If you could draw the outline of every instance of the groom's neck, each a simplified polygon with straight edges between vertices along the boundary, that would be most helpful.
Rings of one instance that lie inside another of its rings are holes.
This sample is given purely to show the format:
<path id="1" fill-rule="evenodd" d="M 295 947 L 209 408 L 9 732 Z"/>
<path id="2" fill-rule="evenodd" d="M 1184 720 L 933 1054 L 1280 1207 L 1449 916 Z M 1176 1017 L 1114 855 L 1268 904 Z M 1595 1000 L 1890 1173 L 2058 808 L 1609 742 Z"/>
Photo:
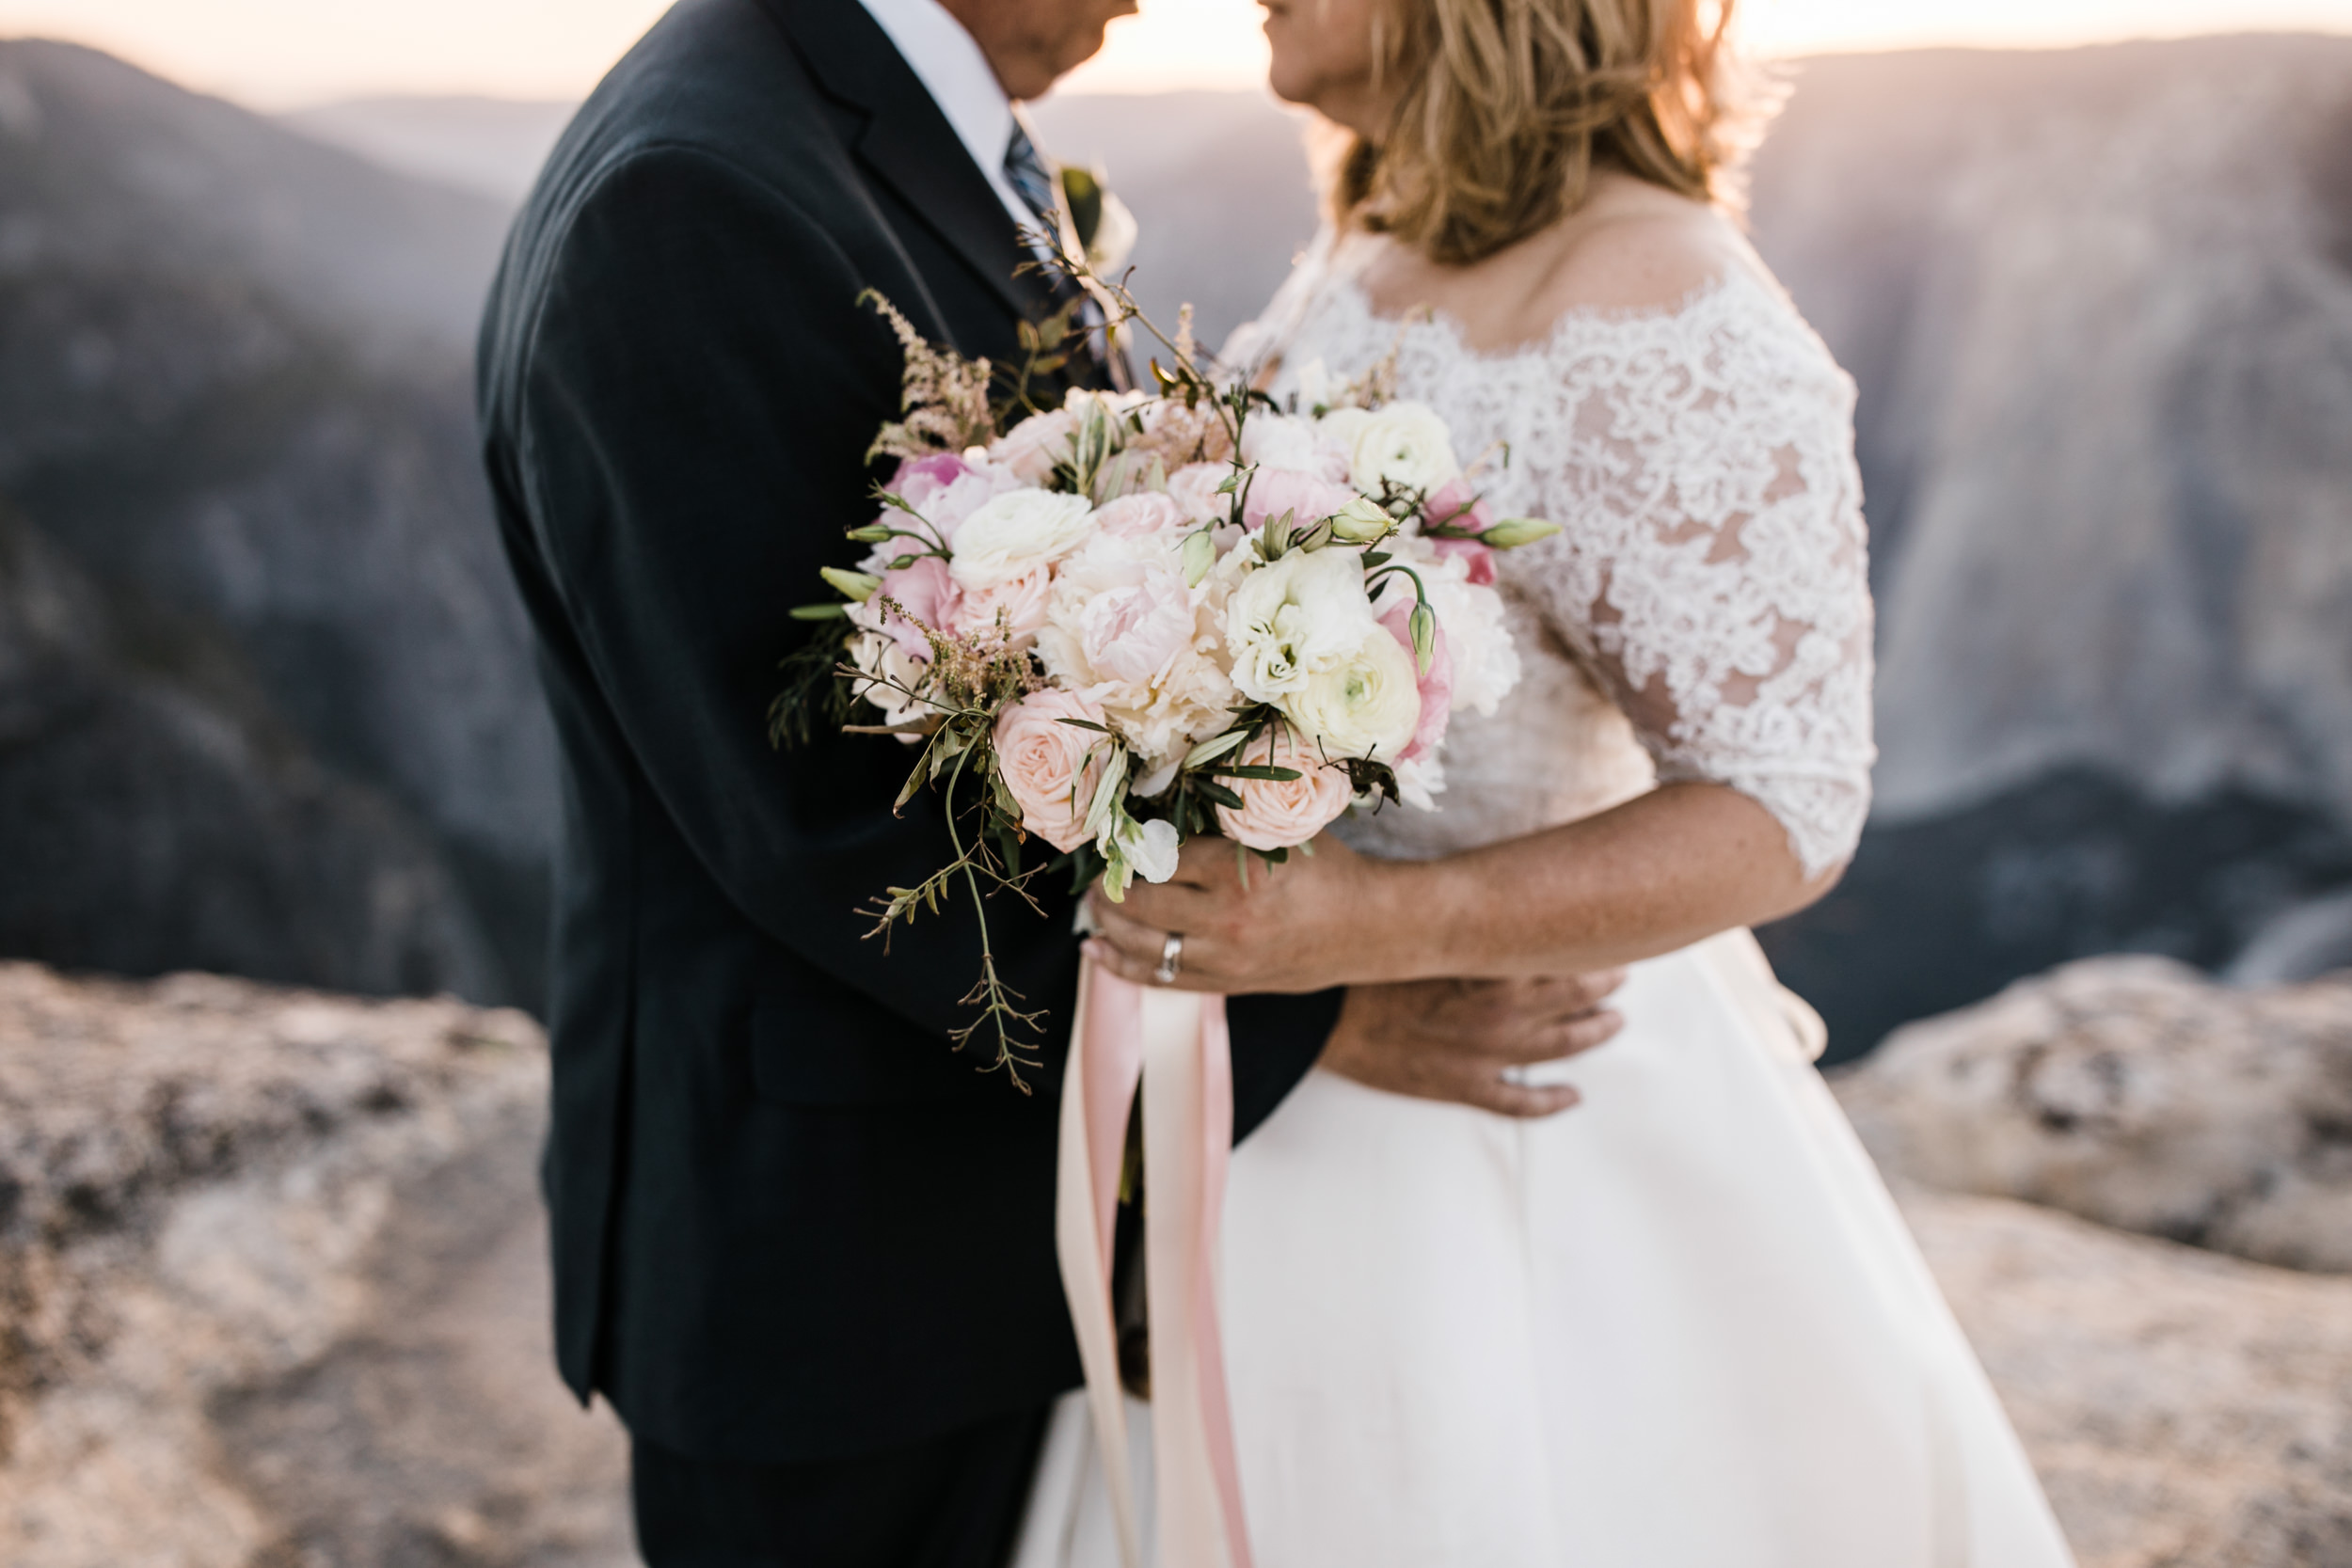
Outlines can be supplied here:
<path id="1" fill-rule="evenodd" d="M 1058 78 L 1100 51 L 1108 21 L 1136 11 L 1136 0 L 940 0 L 943 6 L 977 41 L 1008 96 L 1017 101 L 1041 98 Z"/>

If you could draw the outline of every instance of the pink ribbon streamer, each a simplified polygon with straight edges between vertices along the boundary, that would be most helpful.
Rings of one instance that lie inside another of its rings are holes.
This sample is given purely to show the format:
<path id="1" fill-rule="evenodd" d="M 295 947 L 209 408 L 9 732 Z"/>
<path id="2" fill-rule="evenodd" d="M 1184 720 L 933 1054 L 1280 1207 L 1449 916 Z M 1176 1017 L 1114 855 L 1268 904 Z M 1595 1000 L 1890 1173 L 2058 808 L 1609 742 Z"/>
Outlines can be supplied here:
<path id="1" fill-rule="evenodd" d="M 1145 1237 L 1152 1396 L 1157 1568 L 1251 1568 L 1232 1435 L 1217 1306 L 1218 1240 L 1233 1121 L 1230 1043 L 1222 997 L 1136 986 L 1088 962 L 1084 963 L 1060 1116 L 1057 1236 L 1062 1275 L 1086 1374 L 1089 1405 L 1126 1568 L 1142 1568 L 1111 1302 L 1112 1243 L 1129 1111 L 1139 1081 L 1144 1090 Z"/>

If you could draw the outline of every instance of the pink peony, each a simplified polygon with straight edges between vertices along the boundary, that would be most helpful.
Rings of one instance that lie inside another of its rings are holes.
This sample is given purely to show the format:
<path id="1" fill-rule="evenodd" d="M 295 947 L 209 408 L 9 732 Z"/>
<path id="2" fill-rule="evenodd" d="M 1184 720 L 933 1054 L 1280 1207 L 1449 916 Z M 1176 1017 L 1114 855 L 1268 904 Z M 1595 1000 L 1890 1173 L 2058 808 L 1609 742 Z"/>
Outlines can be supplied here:
<path id="1" fill-rule="evenodd" d="M 1260 469 L 1249 482 L 1244 518 L 1250 529 L 1260 528 L 1268 519 L 1293 513 L 1295 525 L 1303 530 L 1338 512 L 1357 499 L 1356 491 L 1308 473 L 1286 469 Z"/>
<path id="2" fill-rule="evenodd" d="M 881 588 L 864 609 L 874 613 L 871 623 L 890 637 L 909 657 L 928 662 L 933 655 L 926 633 L 914 623 L 918 621 L 934 631 L 953 631 L 963 594 L 951 578 L 946 561 L 926 554 L 903 569 L 882 573 Z M 881 610 L 880 600 L 885 596 L 895 601 L 905 613 L 890 614 Z"/>
<path id="3" fill-rule="evenodd" d="M 1431 496 L 1427 503 L 1427 521 L 1482 533 L 1493 524 L 1494 517 L 1483 499 L 1476 497 L 1465 480 L 1456 478 Z M 1459 556 L 1466 562 L 1468 582 L 1488 587 L 1497 581 L 1494 549 L 1472 540 L 1439 538 L 1429 541 L 1441 557 Z"/>
<path id="4" fill-rule="evenodd" d="M 1273 725 L 1241 753 L 1240 761 L 1247 766 L 1273 766 L 1297 770 L 1302 776 L 1294 781 L 1225 780 L 1244 802 L 1239 811 L 1220 804 L 1216 811 L 1223 833 L 1248 847 L 1266 851 L 1292 847 L 1312 839 L 1348 808 L 1353 791 L 1348 776 L 1342 768 L 1325 765 L 1314 752 L 1283 724 Z"/>
<path id="5" fill-rule="evenodd" d="M 1421 705 L 1419 721 L 1411 742 L 1395 759 L 1401 762 L 1417 762 L 1432 755 L 1443 740 L 1448 725 L 1453 690 L 1454 668 L 1446 632 L 1440 624 L 1435 632 L 1431 659 L 1427 671 L 1417 671 Z M 1415 600 L 1408 596 L 1391 604 L 1379 620 L 1412 657 L 1413 651 L 1409 622 Z"/>
<path id="6" fill-rule="evenodd" d="M 1105 722 L 1102 709 L 1071 693 L 1055 689 L 1034 693 L 1003 711 L 994 729 L 998 773 L 1023 814 L 1023 828 L 1066 852 L 1088 841 L 1084 824 L 1099 777 L 1105 736 L 1061 721 L 1077 718 L 1098 725 Z"/>
<path id="7" fill-rule="evenodd" d="M 1068 405 L 1024 419 L 989 449 L 992 460 L 1013 472 L 1025 484 L 1044 485 L 1057 465 L 1073 456 L 1073 439 L 1080 423 L 1078 410 Z"/>
<path id="8" fill-rule="evenodd" d="M 1190 524 L 1185 509 L 1165 493 L 1142 492 L 1114 499 L 1097 510 L 1093 520 L 1102 531 L 1118 538 L 1141 538 L 1165 531 L 1186 530 Z"/>
<path id="9" fill-rule="evenodd" d="M 1229 465 L 1221 463 L 1200 463 L 1183 467 L 1168 477 L 1168 496 L 1193 523 L 1222 522 L 1230 514 L 1230 496 L 1217 494 L 1218 487 L 1232 478 L 1233 471 Z"/>
<path id="10" fill-rule="evenodd" d="M 1019 647 L 1030 642 L 1045 622 L 1053 577 L 1051 565 L 1041 563 L 1023 575 L 986 589 L 961 592 L 950 617 L 954 630 L 963 634 L 993 634 L 1001 628 L 1009 643 Z"/>
<path id="11" fill-rule="evenodd" d="M 1114 681 L 1145 688 L 1157 679 L 1180 652 L 1190 646 L 1195 633 L 1195 614 L 1191 596 L 1180 574 L 1168 567 L 1156 566 L 1132 572 L 1132 580 L 1094 593 L 1079 610 L 1077 628 L 1082 651 L 1097 681 Z"/>
<path id="12" fill-rule="evenodd" d="M 950 543 L 965 519 L 994 497 L 1021 486 L 1019 479 L 1009 471 L 989 465 L 976 466 L 949 453 L 902 462 L 889 487 L 939 533 L 943 543 Z M 922 531 L 905 514 L 890 507 L 878 520 L 890 526 Z"/>

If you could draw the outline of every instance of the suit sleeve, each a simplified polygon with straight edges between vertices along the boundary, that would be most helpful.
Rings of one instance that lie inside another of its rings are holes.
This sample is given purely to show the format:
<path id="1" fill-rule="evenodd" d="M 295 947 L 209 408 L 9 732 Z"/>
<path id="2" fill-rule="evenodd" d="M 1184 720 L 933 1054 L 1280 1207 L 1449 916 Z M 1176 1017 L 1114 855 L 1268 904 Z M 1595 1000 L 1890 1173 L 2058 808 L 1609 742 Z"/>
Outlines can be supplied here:
<path id="1" fill-rule="evenodd" d="M 829 736 L 782 753 L 770 747 L 764 719 L 801 628 L 786 611 L 826 595 L 817 571 L 862 553 L 842 535 L 872 512 L 864 454 L 874 432 L 898 407 L 899 354 L 886 327 L 855 300 L 873 282 L 920 324 L 936 316 L 911 271 L 884 257 L 850 258 L 823 225 L 778 192 L 713 155 L 678 148 L 642 152 L 602 176 L 564 230 L 539 319 L 531 325 L 516 422 L 518 467 L 534 537 L 589 667 L 655 797 L 709 876 L 745 917 L 814 965 L 920 1026 L 943 1034 L 972 1020 L 964 999 L 979 971 L 978 929 L 965 902 L 873 942 L 856 909 L 890 885 L 913 885 L 952 859 L 943 807 L 929 788 L 898 816 L 890 806 L 915 753 L 887 737 Z M 1263 1116 L 1318 1053 L 1337 1009 L 1337 997 L 1236 999 L 1233 1018 L 1245 1122 Z M 1031 1000 L 1066 995 L 1076 958 L 1064 898 L 1049 898 L 1044 918 L 1002 895 L 990 901 L 990 934 L 1005 978 Z M 1040 1045 L 1057 1055 L 1066 1021 L 1055 1020 Z"/>

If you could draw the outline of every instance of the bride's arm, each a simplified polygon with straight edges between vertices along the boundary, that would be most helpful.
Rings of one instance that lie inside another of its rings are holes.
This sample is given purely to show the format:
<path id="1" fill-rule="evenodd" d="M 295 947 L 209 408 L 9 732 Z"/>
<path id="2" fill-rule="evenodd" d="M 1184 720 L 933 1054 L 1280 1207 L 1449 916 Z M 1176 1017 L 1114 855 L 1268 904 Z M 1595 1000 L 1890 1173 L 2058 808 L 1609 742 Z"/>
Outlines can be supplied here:
<path id="1" fill-rule="evenodd" d="M 1777 819 L 1751 798 L 1720 784 L 1672 784 L 1589 819 L 1439 860 L 1415 863 L 1366 860 L 1326 837 L 1312 855 L 1275 868 L 1252 863 L 1244 880 L 1232 845 L 1209 839 L 1188 846 L 1177 879 L 1160 887 L 1136 886 L 1123 908 L 1097 902 L 1103 933 L 1092 949 L 1098 958 L 1137 982 L 1149 980 L 1169 929 L 1185 934 L 1181 986 L 1230 993 L 1302 990 L 1425 978 L 1498 978 L 1587 974 L 1673 951 L 1724 929 L 1763 923 L 1801 910 L 1833 886 L 1843 863 L 1808 876 Z"/>
<path id="2" fill-rule="evenodd" d="M 1718 931 L 1788 915 L 1826 891 L 1851 852 L 1868 804 L 1871 610 L 1851 430 L 1851 386 L 1796 324 L 1752 311 L 1683 346 L 1688 376 L 1571 384 L 1565 424 L 1607 433 L 1561 452 L 1549 495 L 1577 510 L 1570 535 L 1534 547 L 1515 575 L 1545 598 L 1553 623 L 1608 684 L 1659 765 L 1659 789 L 1587 820 L 1429 863 L 1369 863 L 1326 840 L 1311 858 L 1240 879 L 1231 845 L 1191 846 L 1175 882 L 1135 890 L 1125 910 L 1109 911 L 1104 959 L 1142 979 L 1157 962 L 1162 932 L 1184 931 L 1186 982 L 1237 992 L 1428 976 L 1509 976 L 1594 970 L 1670 952 Z"/>

